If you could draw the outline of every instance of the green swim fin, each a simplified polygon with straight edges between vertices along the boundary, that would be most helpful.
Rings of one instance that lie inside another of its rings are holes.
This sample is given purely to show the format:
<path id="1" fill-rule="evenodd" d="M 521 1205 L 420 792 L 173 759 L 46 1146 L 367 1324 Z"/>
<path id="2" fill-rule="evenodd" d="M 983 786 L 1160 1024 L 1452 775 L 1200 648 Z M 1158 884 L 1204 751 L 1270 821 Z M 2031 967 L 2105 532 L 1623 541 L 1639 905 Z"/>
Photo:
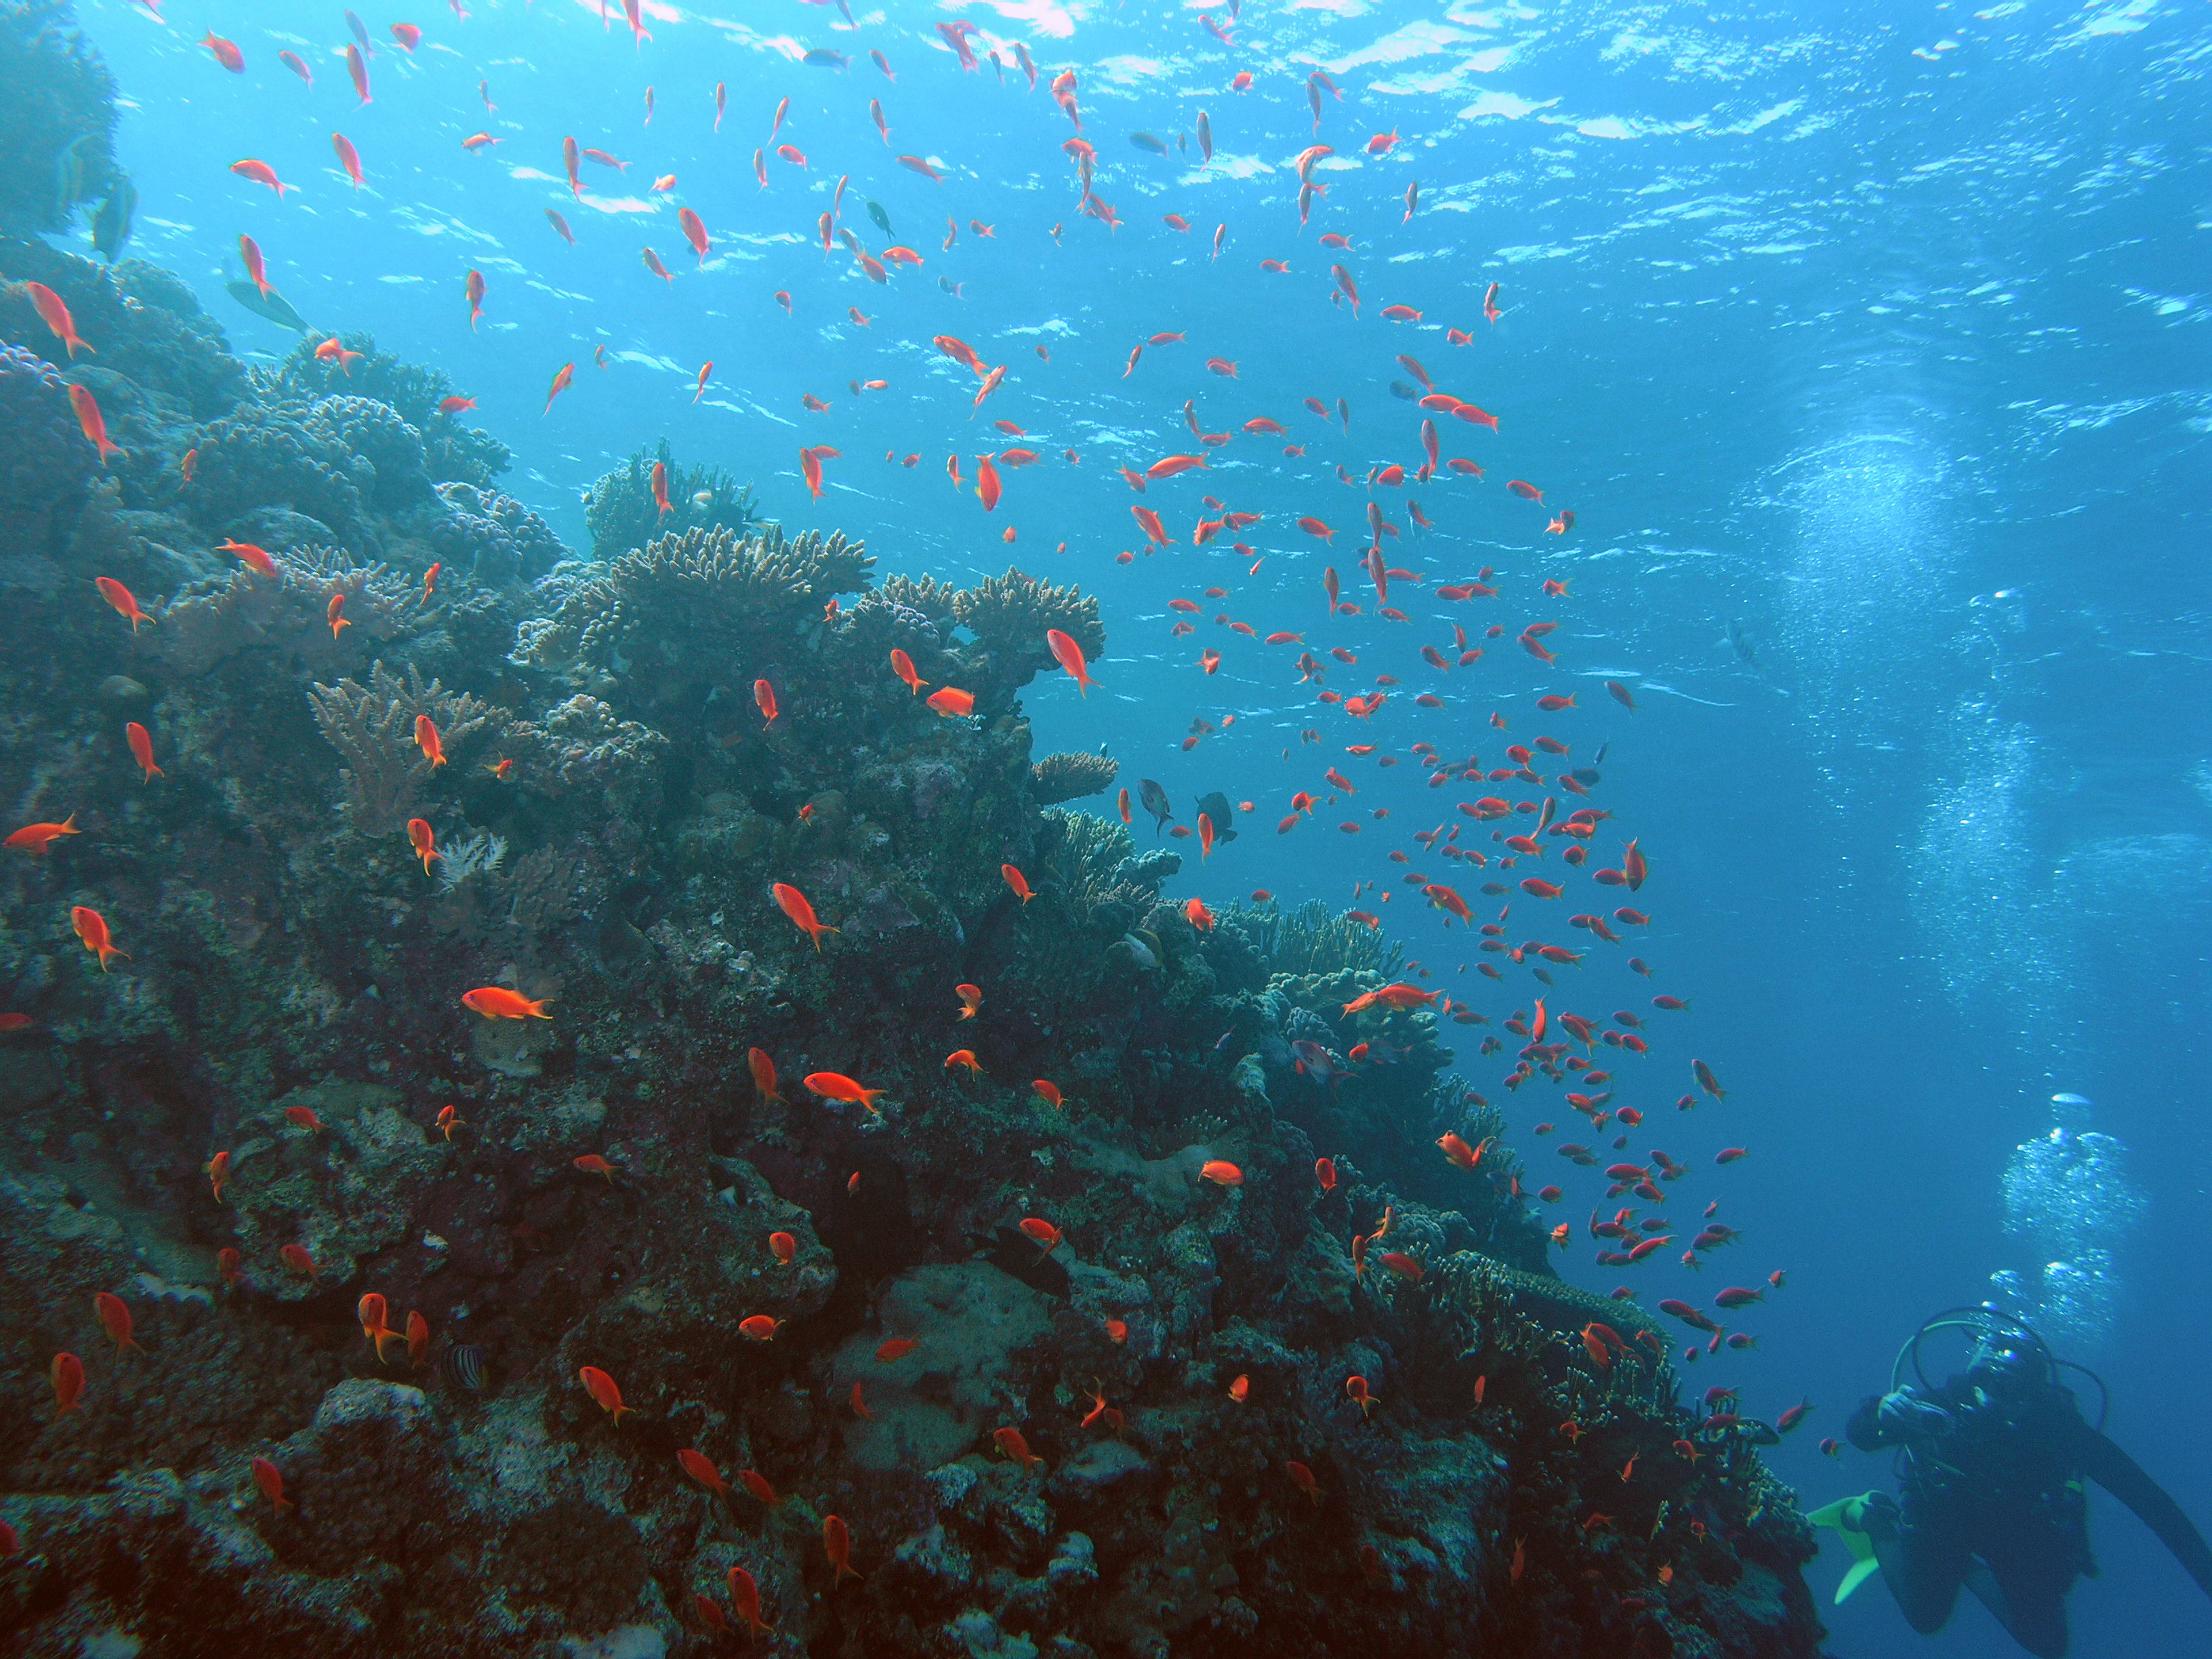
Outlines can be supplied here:
<path id="1" fill-rule="evenodd" d="M 1868 1578 L 1881 1571 L 1872 1540 L 1864 1529 L 1863 1514 L 1868 1493 L 1838 1500 L 1805 1516 L 1813 1526 L 1832 1528 L 1838 1532 L 1853 1559 L 1835 1593 L 1833 1601 L 1839 1606 Z"/>

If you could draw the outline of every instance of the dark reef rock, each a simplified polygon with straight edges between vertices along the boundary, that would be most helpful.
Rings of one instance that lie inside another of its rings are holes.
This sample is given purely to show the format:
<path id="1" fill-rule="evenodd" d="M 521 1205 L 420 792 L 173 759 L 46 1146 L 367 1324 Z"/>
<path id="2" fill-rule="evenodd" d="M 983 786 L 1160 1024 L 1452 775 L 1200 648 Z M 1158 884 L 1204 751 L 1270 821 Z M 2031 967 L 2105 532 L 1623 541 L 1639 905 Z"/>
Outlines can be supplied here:
<path id="1" fill-rule="evenodd" d="M 1462 1170 L 1433 1144 L 1446 1129 L 1480 1145 L 1503 1121 L 1455 1078 L 1450 1006 L 1345 1009 L 1399 969 L 1381 933 L 1322 909 L 1229 907 L 1202 930 L 1162 892 L 1181 858 L 1063 803 L 1112 784 L 1109 757 L 1035 753 L 1018 694 L 1051 664 L 1048 628 L 1104 653 L 1097 600 L 1014 571 L 967 589 L 875 567 L 857 542 L 755 524 L 748 495 L 717 469 L 677 470 L 661 515 L 643 453 L 593 490 L 594 562 L 573 561 L 532 511 L 491 487 L 507 452 L 438 410 L 451 386 L 349 337 L 350 373 L 307 349 L 248 378 L 178 285 L 144 267 L 55 267 L 99 359 L 69 367 L 4 307 L 0 356 L 0 799 L 82 833 L 0 864 L 0 1006 L 31 1021 L 0 1036 L 0 1511 L 24 1547 L 0 1568 L 0 1647 L 33 1659 L 103 1651 L 454 1658 L 727 1652 L 696 1611 L 745 1568 L 775 1627 L 752 1650 L 793 1656 L 1620 1655 L 1810 1659 L 1821 1635 L 1802 1575 L 1810 1534 L 1741 1428 L 1702 1429 L 1643 1313 L 1563 1284 L 1509 1152 Z M 104 135 L 81 60 L 43 35 L 44 123 Z M 92 379 L 127 454 L 102 467 L 74 431 L 62 385 Z M 549 1018 L 483 1019 L 459 999 L 490 985 L 542 1000 Z M 71 933 L 71 906 L 99 908 L 125 952 L 105 971 Z M 890 672 L 893 647 L 975 711 L 947 718 Z M 882 1091 L 869 1109 L 813 1096 L 799 1079 L 831 1071 Z M 118 1350 L 94 1316 L 96 1291 L 124 1298 L 139 1346 Z M 83 1399 L 58 1411 L 46 1368 L 64 1350 L 83 1360 Z M 799 888 L 830 928 L 817 945 L 778 908 L 776 884 Z M 98 575 L 131 585 L 151 620 L 135 632 L 94 590 Z M 834 1573 L 821 1540 L 830 1514 L 849 1527 L 860 1582 Z M 587 1366 L 614 1378 L 625 1409 L 611 1415 L 579 1382 Z M 270 550 L 274 577 L 216 547 L 228 534 Z M 132 763 L 124 721 L 149 728 L 159 775 Z M 730 1482 L 708 1491 L 677 1457 L 696 1449 Z"/>

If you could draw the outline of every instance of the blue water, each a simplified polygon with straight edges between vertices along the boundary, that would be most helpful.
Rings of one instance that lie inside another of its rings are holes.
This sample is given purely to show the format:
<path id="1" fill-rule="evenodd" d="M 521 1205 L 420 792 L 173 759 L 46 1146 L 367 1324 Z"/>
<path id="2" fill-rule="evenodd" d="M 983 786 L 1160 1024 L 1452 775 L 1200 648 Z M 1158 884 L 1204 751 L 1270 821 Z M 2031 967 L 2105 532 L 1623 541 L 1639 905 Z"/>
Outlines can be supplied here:
<path id="1" fill-rule="evenodd" d="M 1916 1322 L 2037 1257 L 2006 1234 L 2001 1173 L 2062 1089 L 2087 1095 L 2148 1202 L 2078 1352 L 2113 1385 L 2113 1431 L 2203 1525 L 2212 1524 L 2203 1257 L 2212 817 L 2206 505 L 2212 470 L 2212 9 L 2167 0 L 2070 6 L 1251 3 L 1224 47 L 1186 7 L 1058 0 L 860 8 L 732 0 L 727 20 L 649 4 L 647 41 L 579 0 L 420 7 L 412 58 L 371 9 L 373 103 L 347 86 L 340 8 L 170 0 L 167 24 L 119 0 L 82 11 L 128 98 L 118 156 L 143 194 L 135 251 L 191 279 L 243 353 L 293 345 L 223 295 L 245 232 L 304 315 L 447 370 L 518 459 L 507 483 L 582 548 L 581 489 L 647 441 L 755 480 L 768 515 L 865 536 L 883 568 L 966 580 L 1014 563 L 1102 595 L 1109 647 L 1088 701 L 1057 676 L 1026 694 L 1042 749 L 1109 746 L 1134 779 L 1255 802 L 1241 836 L 1178 884 L 1218 904 L 1254 887 L 1376 911 L 1440 984 L 1497 1017 L 1541 988 L 1478 979 L 1468 936 L 1407 896 L 1382 905 L 1409 840 L 1468 796 L 1341 753 L 1346 742 L 1483 755 L 1541 731 L 1606 760 L 1600 801 L 1652 859 L 1650 935 L 1558 971 L 1554 1002 L 1600 1015 L 1665 990 L 1695 1000 L 1622 1075 L 1665 1146 L 1747 1239 L 1694 1282 L 1668 1255 L 1631 1272 L 1645 1302 L 1790 1271 L 1752 1324 L 1761 1347 L 1685 1367 L 1689 1386 L 1735 1382 L 1759 1415 L 1809 1395 L 1818 1411 L 1771 1458 L 1810 1505 L 1887 1476 L 1870 1459 L 1818 1455 Z M 1498 434 L 1443 419 L 1444 448 L 1491 471 L 1376 494 L 1405 529 L 1390 560 L 1435 582 L 1495 567 L 1503 598 L 1453 606 L 1398 583 L 1408 623 L 1380 621 L 1358 568 L 1369 467 L 1421 458 L 1398 352 L 1502 418 Z M 2100 1499 L 2092 1521 L 2106 1571 L 2073 1595 L 2077 1655 L 2212 1650 L 2212 1607 L 2127 1514 Z M 1273 416 L 1308 453 L 1242 434 L 1203 472 L 1151 487 L 1177 545 L 1146 559 L 1117 469 L 1189 448 L 1186 398 L 1212 431 Z M 1923 1643 L 1875 1585 L 1832 1617 L 1837 1655 L 2016 1652 L 1976 1605 Z M 1291 658 L 1211 622 L 1218 612 L 1358 653 L 1328 684 L 1348 694 L 1383 672 L 1404 682 L 1369 724 L 1314 702 Z M 1012 64 L 1019 39 L 1048 77 L 1070 67 L 1118 232 L 1080 214 L 1067 118 Z M 878 252 L 869 198 L 927 263 L 878 287 L 815 232 L 842 174 L 844 222 Z M 1007 444 L 990 419 L 1017 422 L 1042 455 L 988 514 L 943 469 Z M 1292 161 L 1315 138 L 1304 80 L 1320 67 L 1344 92 L 1322 106 L 1324 196 L 1300 234 Z M 1203 492 L 1266 518 L 1244 536 L 1261 562 L 1188 541 Z M 1459 621 L 1507 626 L 1479 663 L 1440 675 L 1416 654 Z M 1273 823 L 1334 763 L 1360 792 L 1279 839 Z M 975 378 L 929 344 L 942 332 L 1010 367 L 1004 388 L 970 420 Z M 963 15 L 1007 65 L 963 75 L 933 26 Z M 1140 152 L 1128 133 L 1186 134 L 1209 114 L 1214 160 Z M 1712 1064 L 1732 1097 L 1678 1118 L 1691 1054 Z M 568 191 L 562 137 L 629 161 Z M 1516 477 L 1578 515 L 1568 536 L 1500 486 Z M 1540 1181 L 1557 1162 L 1515 1098 L 1516 1143 Z M 783 131 L 809 164 L 750 161 L 787 95 Z M 799 479 L 799 447 L 837 446 L 818 503 Z M 1557 618 L 1551 669 L 1515 647 L 1520 625 Z M 1577 1240 L 1562 1270 L 1601 1291 L 1620 1281 Z M 683 243 L 675 206 L 694 207 L 714 241 L 703 270 Z M 297 186 L 283 201 L 227 171 L 249 155 Z M 356 193 L 332 163 L 331 131 L 355 141 L 368 179 Z M 246 52 L 236 76 L 193 42 L 210 26 Z M 1226 588 L 1177 639 L 1168 600 Z M 1334 258 L 1360 283 L 1362 318 L 1329 301 Z M 1505 1068 L 1465 1043 L 1460 1069 L 1488 1093 Z M 1328 619 L 1325 563 L 1368 614 Z M 1305 397 L 1349 400 L 1349 434 L 1304 411 Z M 1132 344 L 1165 329 L 1188 334 L 1121 375 Z M 1567 1217 L 1597 1201 L 1595 1176 L 1568 1170 Z M 489 289 L 473 333 L 462 285 L 474 268 Z M 1326 552 L 1293 526 L 1308 514 L 1340 527 Z M 1841 1570 L 1832 1545 L 1812 1572 L 1823 1602 Z M 899 153 L 937 158 L 941 185 L 896 166 Z M 851 56 L 843 71 L 793 61 L 817 46 Z M 576 384 L 540 414 L 555 371 L 574 362 Z M 276 61 L 288 46 L 313 66 L 312 90 Z M 1541 691 L 1577 694 L 1578 708 L 1540 717 Z M 1193 719 L 1237 721 L 1182 750 Z"/>

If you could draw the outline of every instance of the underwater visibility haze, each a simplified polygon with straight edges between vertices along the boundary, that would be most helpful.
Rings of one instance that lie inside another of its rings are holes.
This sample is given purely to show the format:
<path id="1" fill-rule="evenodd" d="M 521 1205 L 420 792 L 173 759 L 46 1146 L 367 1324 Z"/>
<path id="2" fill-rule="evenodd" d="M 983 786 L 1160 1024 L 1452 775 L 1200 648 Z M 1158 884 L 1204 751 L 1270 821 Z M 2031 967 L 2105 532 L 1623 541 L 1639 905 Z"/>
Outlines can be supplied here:
<path id="1" fill-rule="evenodd" d="M 2118 1655 L 2212 1651 L 2212 1439 L 2205 1430 L 2212 661 L 2212 9 L 2179 0 L 1849 4 L 1100 0 L 453 0 L 405 10 L 233 0 L 0 0 L 0 1650 L 28 1656 L 970 1656 L 970 1659 Z"/>

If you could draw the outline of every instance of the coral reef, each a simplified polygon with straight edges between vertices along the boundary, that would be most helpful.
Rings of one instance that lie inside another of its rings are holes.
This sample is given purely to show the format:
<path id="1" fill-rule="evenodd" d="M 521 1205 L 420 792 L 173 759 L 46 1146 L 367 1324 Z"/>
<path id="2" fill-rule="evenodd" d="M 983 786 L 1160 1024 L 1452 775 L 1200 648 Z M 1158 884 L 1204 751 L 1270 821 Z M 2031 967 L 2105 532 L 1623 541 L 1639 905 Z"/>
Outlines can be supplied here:
<path id="1" fill-rule="evenodd" d="M 1204 927 L 1162 893 L 1181 856 L 1064 803 L 1111 785 L 1110 757 L 1034 752 L 1018 692 L 1051 662 L 1048 628 L 1104 656 L 1097 601 L 1013 571 L 969 588 L 894 574 L 844 537 L 761 526 L 728 478 L 675 469 L 665 526 L 636 459 L 594 490 L 595 562 L 570 561 L 534 513 L 491 487 L 506 453 L 438 412 L 447 382 L 370 350 L 345 374 L 304 352 L 248 378 L 189 311 L 169 307 L 166 381 L 104 361 L 133 455 L 106 469 L 64 440 L 58 368 L 30 349 L 0 354 L 0 402 L 23 458 L 0 478 L 9 539 L 0 643 L 0 798 L 82 832 L 0 864 L 0 1005 L 27 1020 L 0 1036 L 0 1512 L 23 1547 L 0 1571 L 0 1643 L 31 1659 L 113 1651 L 420 1656 L 710 1654 L 736 1567 L 759 1583 L 775 1655 L 1167 1656 L 1532 1653 L 1810 1659 L 1821 1635 L 1801 1575 L 1809 1534 L 1757 1458 L 1758 1425 L 1700 1420 L 1640 1310 L 1563 1284 L 1509 1152 L 1459 1168 L 1435 1138 L 1497 1136 L 1503 1119 L 1455 1078 L 1451 1007 L 1358 1001 L 1400 969 L 1382 933 L 1320 909 L 1230 907 Z M 102 964 L 72 934 L 71 907 L 96 907 L 127 955 Z M 970 691 L 973 716 L 944 715 L 890 671 L 896 647 L 928 686 Z M 92 582 L 130 583 L 149 617 L 134 633 Z M 65 1351 L 87 1379 L 67 1410 L 47 1379 Z M 824 1558 L 830 1516 L 848 1530 L 857 1582 Z M 132 1346 L 103 1333 L 98 1292 L 131 1311 Z M 865 1083 L 866 1105 L 811 1092 L 822 1073 Z M 507 1019 L 463 1005 L 489 989 L 534 1005 Z M 273 575 L 213 545 L 228 534 L 268 550 Z M 795 927 L 777 885 L 803 892 L 825 931 Z"/>
<path id="2" fill-rule="evenodd" d="M 741 535 L 763 529 L 754 508 L 751 490 L 712 465 L 684 468 L 676 462 L 665 439 L 650 449 L 640 449 L 625 465 L 600 477 L 586 497 L 586 525 L 592 539 L 594 558 L 606 562 L 665 535 L 725 531 Z M 656 463 L 662 469 L 668 507 L 665 511 L 653 495 L 652 475 Z"/>
<path id="3" fill-rule="evenodd" d="M 114 82 L 97 55 L 73 29 L 67 0 L 8 0 L 0 8 L 0 227 L 16 232 L 59 229 L 67 224 L 77 204 L 105 197 L 115 180 L 112 140 L 116 121 Z"/>
<path id="4" fill-rule="evenodd" d="M 336 336 L 345 355 L 325 360 L 315 353 L 329 337 L 303 339 L 281 363 L 255 371 L 252 377 L 260 399 L 271 404 L 310 405 L 336 396 L 387 404 L 402 422 L 416 429 L 413 441 L 400 441 L 404 448 L 420 452 L 402 464 L 409 474 L 418 466 L 436 483 L 459 482 L 486 489 L 511 465 L 507 447 L 489 434 L 462 422 L 462 409 L 447 414 L 442 405 L 459 398 L 458 388 L 441 370 L 410 363 L 377 348 L 373 335 L 349 331 Z"/>

